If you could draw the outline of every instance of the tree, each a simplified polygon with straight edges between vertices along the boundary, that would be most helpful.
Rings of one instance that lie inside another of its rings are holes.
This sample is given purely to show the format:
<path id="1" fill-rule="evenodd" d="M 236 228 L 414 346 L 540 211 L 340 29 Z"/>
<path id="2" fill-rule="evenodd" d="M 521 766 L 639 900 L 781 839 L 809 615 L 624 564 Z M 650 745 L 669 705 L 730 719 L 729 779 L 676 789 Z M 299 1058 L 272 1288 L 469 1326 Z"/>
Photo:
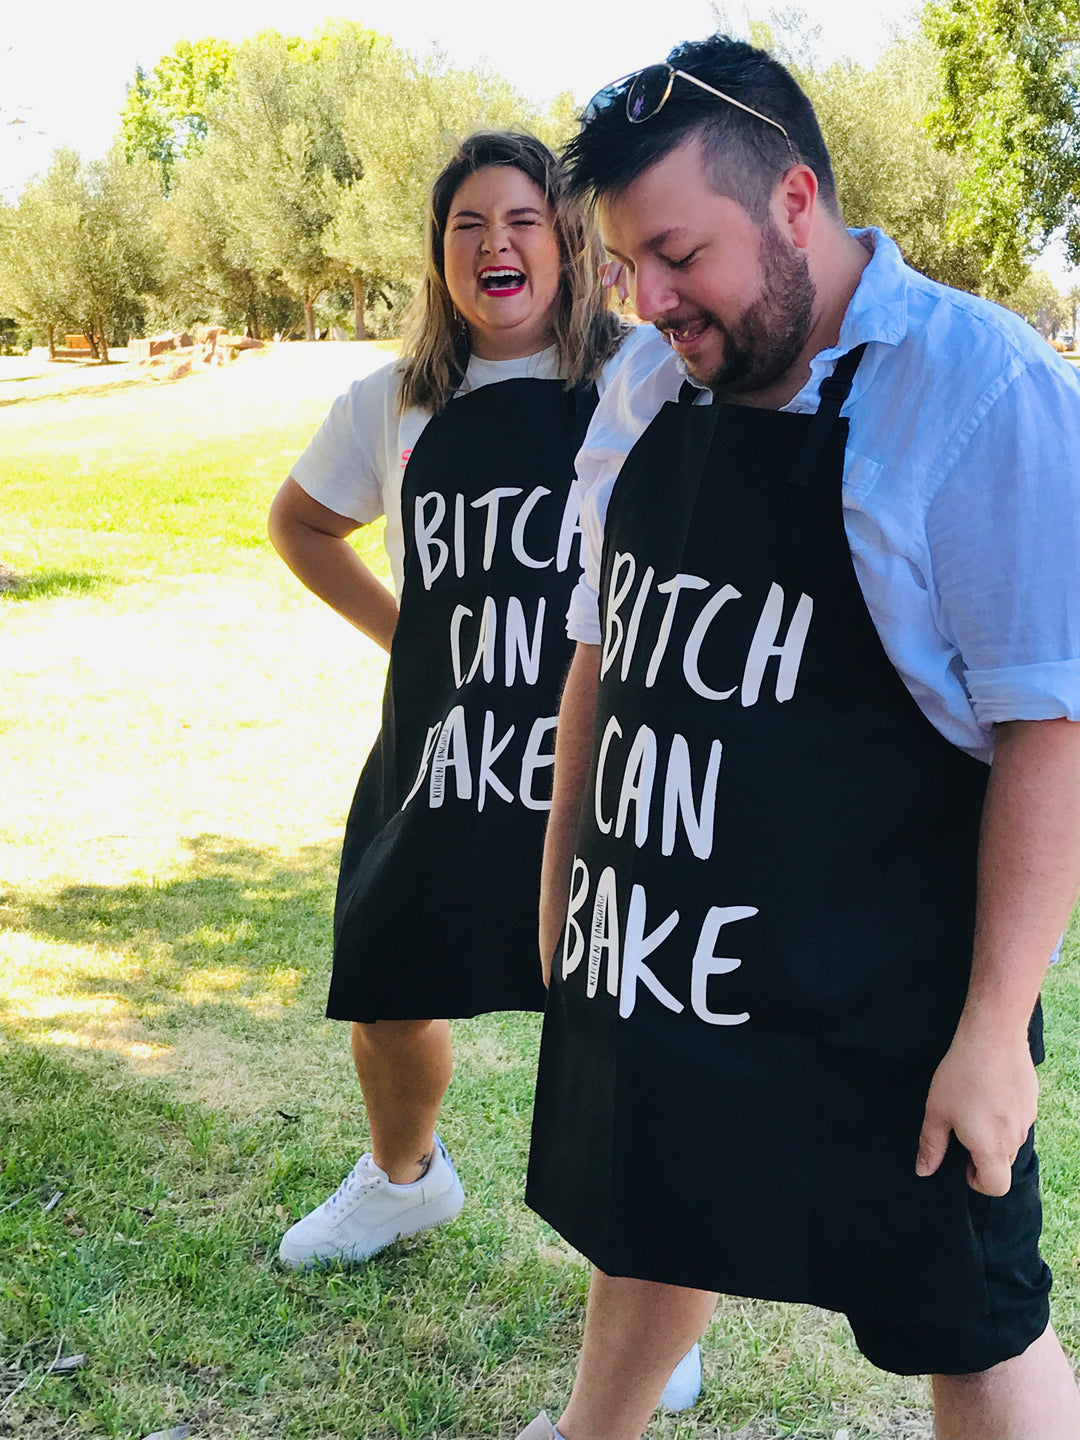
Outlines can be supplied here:
<path id="1" fill-rule="evenodd" d="M 1066 323 L 1068 315 L 1068 302 L 1061 295 L 1048 275 L 1038 269 L 1030 271 L 1021 283 L 1002 303 L 1022 316 L 1048 340 L 1056 336 Z"/>
<path id="2" fill-rule="evenodd" d="M 16 206 L 4 212 L 0 235 L 0 285 L 17 312 L 48 329 L 61 320 L 86 333 L 95 356 L 106 364 L 110 336 L 140 327 L 146 297 L 159 288 L 162 241 L 157 222 L 160 194 L 155 168 L 144 158 L 129 163 L 118 145 L 103 159 L 84 167 L 74 152 L 60 150 L 44 180 L 31 182 Z"/>
<path id="3" fill-rule="evenodd" d="M 55 327 L 76 312 L 78 288 L 73 237 L 77 235 L 81 212 L 80 163 L 74 151 L 59 151 L 46 178 L 29 183 L 16 205 L 0 207 L 0 294 L 5 308 L 10 308 L 18 317 L 45 330 L 51 359 L 53 355 Z"/>
<path id="4" fill-rule="evenodd" d="M 339 192 L 360 178 L 360 166 L 346 145 L 341 124 L 350 97 L 364 84 L 373 51 L 390 43 L 357 25 L 342 21 L 306 42 L 267 32 L 242 45 L 235 54 L 231 85 L 213 108 L 205 155 L 218 170 L 229 207 L 264 273 L 280 275 L 303 306 L 307 339 L 315 339 L 314 303 L 328 285 L 348 280 L 348 265 L 324 247 L 323 233 L 339 208 Z"/>
<path id="5" fill-rule="evenodd" d="M 889 47 L 871 69 L 847 61 L 802 77 L 815 106 L 834 162 L 840 204 L 849 225 L 878 225 L 896 240 L 909 263 L 937 280 L 968 290 L 979 290 L 985 278 L 982 253 L 969 237 L 956 238 L 950 221 L 965 174 L 963 158 L 936 148 L 924 127 L 937 95 L 934 51 L 923 39 L 907 39 Z"/>
<path id="6" fill-rule="evenodd" d="M 1069 329 L 1073 336 L 1075 345 L 1077 333 L 1077 316 L 1080 309 L 1080 286 L 1073 285 L 1064 298 L 1065 307 L 1069 323 Z"/>
<path id="7" fill-rule="evenodd" d="M 77 266 L 81 294 L 91 337 L 96 329 L 101 343 L 100 359 L 107 363 L 109 336 L 141 330 L 146 299 L 160 289 L 164 239 L 158 221 L 162 200 L 158 175 L 152 163 L 141 157 L 128 161 L 119 143 L 101 160 L 92 162 L 85 168 L 85 196 L 80 224 Z"/>
<path id="8" fill-rule="evenodd" d="M 209 37 L 193 42 L 180 40 L 169 54 L 163 55 L 151 73 L 138 66 L 121 113 L 121 134 L 129 160 L 141 153 L 160 167 L 163 187 L 168 190 L 174 165 L 181 158 L 199 152 L 208 133 L 210 110 L 214 97 L 227 87 L 231 76 L 234 48 L 222 39 Z"/>
<path id="9" fill-rule="evenodd" d="M 298 303 L 290 299 L 281 276 L 266 267 L 259 248 L 233 206 L 230 188 L 217 162 L 212 143 L 207 153 L 195 154 L 176 167 L 173 185 L 162 214 L 167 246 L 163 268 L 163 294 L 153 309 L 156 322 L 171 329 L 185 327 L 196 321 L 224 322 L 257 339 L 268 330 L 291 329 L 301 313 Z"/>
<path id="10" fill-rule="evenodd" d="M 267 31 L 233 48 L 214 39 L 180 43 L 149 72 L 138 70 L 122 115 L 122 132 L 129 155 L 145 155 L 159 167 L 168 196 L 163 222 L 169 239 L 165 294 L 154 308 L 158 316 L 240 316 L 253 334 L 269 323 L 280 324 L 290 296 L 303 311 L 307 338 L 315 338 L 315 303 L 341 304 L 350 292 L 357 337 L 367 335 L 366 306 L 383 332 L 407 303 L 420 278 L 429 184 L 457 137 L 480 126 L 528 126 L 556 146 L 573 131 L 573 100 L 563 95 L 546 115 L 535 111 L 497 75 L 453 69 L 439 59 L 418 62 L 383 37 L 352 22 L 336 22 L 305 40 Z"/>
<path id="11" fill-rule="evenodd" d="M 958 203 L 949 225 L 953 240 L 976 248 L 983 262 L 986 289 L 991 293 L 1006 294 L 1020 282 L 1028 262 L 1055 229 L 1064 225 L 1070 262 L 1080 265 L 1080 141 L 1077 130 L 1080 24 L 1075 0 L 937 0 L 925 9 L 922 26 L 937 50 L 942 94 L 929 122 L 932 138 L 948 153 L 964 153 L 966 164 L 958 185 Z"/>
<path id="12" fill-rule="evenodd" d="M 351 270 L 357 290 L 361 274 L 406 296 L 416 289 L 422 274 L 431 182 L 460 137 L 479 128 L 528 128 L 557 147 L 572 133 L 572 96 L 561 96 L 546 117 L 535 110 L 502 78 L 487 71 L 466 71 L 450 67 L 438 57 L 421 61 L 388 45 L 377 52 L 345 115 L 342 129 L 359 173 L 339 194 L 337 207 L 324 233 L 324 246 Z"/>
<path id="13" fill-rule="evenodd" d="M 849 225 L 878 225 L 896 240 L 909 263 L 937 280 L 968 290 L 979 290 L 983 282 L 983 260 L 975 246 L 952 235 L 950 221 L 965 163 L 962 155 L 943 153 L 928 136 L 925 124 L 939 97 L 935 50 L 923 37 L 900 38 L 887 48 L 871 68 L 846 59 L 823 67 L 820 58 L 821 29 L 796 7 L 772 12 L 769 22 L 753 21 L 748 28 L 751 41 L 777 55 L 795 75 L 812 100 L 832 158 L 840 206 Z M 715 2 L 713 7 L 719 26 L 731 28 Z"/>

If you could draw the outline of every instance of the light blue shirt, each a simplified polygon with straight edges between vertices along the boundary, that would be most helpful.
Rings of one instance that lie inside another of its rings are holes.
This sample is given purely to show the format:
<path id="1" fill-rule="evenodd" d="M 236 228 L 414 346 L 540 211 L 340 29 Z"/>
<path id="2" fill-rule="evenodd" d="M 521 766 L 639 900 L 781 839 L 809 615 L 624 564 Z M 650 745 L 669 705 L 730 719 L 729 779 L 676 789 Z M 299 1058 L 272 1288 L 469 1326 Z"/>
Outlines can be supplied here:
<path id="1" fill-rule="evenodd" d="M 1020 318 L 992 303 L 936 283 L 905 265 L 896 244 L 878 230 L 855 232 L 874 250 L 844 317 L 838 345 L 814 356 L 809 381 L 784 410 L 809 413 L 817 408 L 819 388 L 841 354 L 868 342 L 843 414 L 851 420 L 842 487 L 845 527 L 862 593 L 888 656 L 929 721 L 953 744 L 989 762 L 995 722 L 1080 717 L 1080 382 L 1072 369 Z M 574 640 L 600 644 L 598 591 L 604 519 L 611 490 L 627 453 L 664 403 L 675 398 L 686 375 L 682 364 L 656 331 L 632 347 L 601 401 L 577 461 L 582 513 L 584 575 L 572 598 L 567 631 Z M 656 504 L 664 505 L 663 478 L 658 476 Z"/>

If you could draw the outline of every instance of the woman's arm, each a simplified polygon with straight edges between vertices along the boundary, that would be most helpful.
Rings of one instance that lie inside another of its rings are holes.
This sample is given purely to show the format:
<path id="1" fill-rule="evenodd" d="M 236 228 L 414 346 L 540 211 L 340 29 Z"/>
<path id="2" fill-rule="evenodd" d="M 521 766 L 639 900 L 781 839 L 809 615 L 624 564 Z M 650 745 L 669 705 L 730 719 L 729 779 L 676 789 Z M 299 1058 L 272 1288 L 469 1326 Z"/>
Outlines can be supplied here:
<path id="1" fill-rule="evenodd" d="M 550 979 L 552 958 L 565 921 L 575 841 L 582 800 L 590 768 L 600 659 L 600 646 L 578 643 L 568 674 L 561 701 L 556 739 L 552 804 L 546 832 L 542 871 L 540 911 L 540 952 L 545 985 Z"/>
<path id="2" fill-rule="evenodd" d="M 355 520 L 338 514 L 313 498 L 290 476 L 282 485 L 273 502 L 268 519 L 268 534 L 277 552 L 303 584 L 384 649 L 389 652 L 398 614 L 398 604 L 393 595 L 359 558 L 346 537 L 360 527 Z"/>

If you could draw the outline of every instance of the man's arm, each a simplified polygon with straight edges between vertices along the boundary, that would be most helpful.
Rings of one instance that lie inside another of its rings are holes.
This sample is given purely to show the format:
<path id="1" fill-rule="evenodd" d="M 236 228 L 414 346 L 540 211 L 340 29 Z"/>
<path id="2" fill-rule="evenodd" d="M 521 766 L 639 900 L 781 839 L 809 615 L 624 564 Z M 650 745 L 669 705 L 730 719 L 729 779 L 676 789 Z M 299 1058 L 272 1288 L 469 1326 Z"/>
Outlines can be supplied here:
<path id="1" fill-rule="evenodd" d="M 388 652 L 397 621 L 398 607 L 394 596 L 365 566 L 345 537 L 359 528 L 356 521 L 331 510 L 312 497 L 290 475 L 276 495 L 269 515 L 268 532 L 275 549 L 302 583 Z"/>
<path id="2" fill-rule="evenodd" d="M 943 1158 L 952 1132 L 971 1154 L 968 1183 L 983 1194 L 1004 1195 L 1011 1186 L 1011 1165 L 1036 1116 L 1038 1083 L 1028 1049 L 1027 1028 L 1054 945 L 1068 922 L 1080 882 L 1080 723 L 1059 719 L 999 724 L 981 828 L 974 960 L 967 999 L 953 1042 L 934 1076 L 929 1092 L 916 1169 L 921 1176 L 935 1172 Z"/>
<path id="3" fill-rule="evenodd" d="M 600 646 L 578 642 L 562 695 L 556 739 L 552 804 L 547 827 L 542 870 L 540 910 L 540 952 L 545 984 L 549 983 L 552 959 L 565 920 L 575 841 L 582 800 L 590 766 L 600 660 Z"/>

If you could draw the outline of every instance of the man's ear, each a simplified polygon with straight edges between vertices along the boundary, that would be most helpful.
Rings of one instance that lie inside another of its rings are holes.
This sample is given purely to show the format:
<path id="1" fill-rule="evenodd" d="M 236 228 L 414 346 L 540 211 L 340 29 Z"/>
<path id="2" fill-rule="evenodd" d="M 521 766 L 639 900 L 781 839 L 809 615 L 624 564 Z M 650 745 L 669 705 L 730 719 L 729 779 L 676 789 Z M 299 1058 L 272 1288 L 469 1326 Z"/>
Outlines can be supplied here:
<path id="1" fill-rule="evenodd" d="M 772 209 L 775 222 L 796 248 L 805 250 L 809 246 L 817 210 L 818 184 L 814 171 L 804 164 L 799 164 L 787 171 L 778 184 L 773 196 Z"/>

